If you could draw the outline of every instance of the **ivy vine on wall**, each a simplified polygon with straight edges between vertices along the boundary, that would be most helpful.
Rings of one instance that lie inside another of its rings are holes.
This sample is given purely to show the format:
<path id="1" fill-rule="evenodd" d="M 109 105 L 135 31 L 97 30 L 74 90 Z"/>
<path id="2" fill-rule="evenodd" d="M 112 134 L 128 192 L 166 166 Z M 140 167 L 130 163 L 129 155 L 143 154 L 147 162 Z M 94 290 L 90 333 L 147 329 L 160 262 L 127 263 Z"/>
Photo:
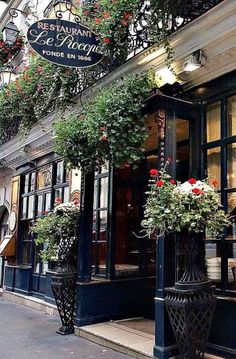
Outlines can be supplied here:
<path id="1" fill-rule="evenodd" d="M 26 133 L 38 120 L 55 110 L 63 110 L 71 101 L 75 94 L 78 79 L 76 70 L 62 67 L 54 65 L 45 60 L 37 56 L 33 56 L 29 66 L 25 68 L 22 74 L 14 81 L 0 91 L 0 138 L 2 143 L 8 140 L 18 132 Z"/>
<path id="2" fill-rule="evenodd" d="M 100 91 L 98 95 L 82 109 L 80 108 L 65 121 L 60 121 L 55 124 L 56 136 L 56 150 L 65 160 L 72 167 L 80 167 L 86 172 L 92 171 L 94 167 L 103 165 L 108 161 L 118 167 L 128 164 L 134 165 L 139 161 L 143 154 L 144 150 L 142 147 L 147 134 L 144 117 L 142 113 L 143 101 L 148 95 L 151 89 L 156 86 L 155 76 L 152 72 L 149 72 L 138 75 L 130 75 L 118 82 L 114 83 L 109 87 Z"/>

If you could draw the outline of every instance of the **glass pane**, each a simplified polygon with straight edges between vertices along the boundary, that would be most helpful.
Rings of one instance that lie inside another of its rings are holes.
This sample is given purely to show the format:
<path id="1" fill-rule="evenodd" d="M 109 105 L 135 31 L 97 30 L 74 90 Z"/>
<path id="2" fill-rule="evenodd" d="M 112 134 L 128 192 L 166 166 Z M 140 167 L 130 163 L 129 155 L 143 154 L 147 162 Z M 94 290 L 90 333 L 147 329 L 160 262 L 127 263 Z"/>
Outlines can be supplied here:
<path id="1" fill-rule="evenodd" d="M 55 195 L 54 199 L 55 198 L 54 200 L 55 204 L 59 204 L 63 202 L 62 195 L 62 188 L 58 188 L 60 189 L 55 189 Z"/>
<path id="2" fill-rule="evenodd" d="M 66 169 L 65 183 L 69 183 L 70 181 L 70 172 L 71 174 L 70 170 Z"/>
<path id="3" fill-rule="evenodd" d="M 35 172 L 33 172 L 32 174 L 31 172 L 30 181 L 30 192 L 33 192 L 35 189 Z"/>
<path id="4" fill-rule="evenodd" d="M 116 221 L 115 244 L 115 272 L 116 276 L 135 276 L 139 273 L 140 249 L 140 239 L 135 235 L 139 233 L 140 223 L 139 217 L 140 215 L 139 211 L 141 208 L 140 204 L 141 202 L 141 192 L 139 187 L 117 187 L 116 208 Z"/>
<path id="5" fill-rule="evenodd" d="M 149 157 L 148 155 L 146 159 L 147 163 L 147 174 L 149 177 L 149 171 L 152 169 L 157 169 L 158 165 L 158 156 L 156 155 L 150 155 Z"/>
<path id="6" fill-rule="evenodd" d="M 236 187 L 236 147 L 236 143 L 234 143 L 227 146 L 227 186 L 228 188 L 232 188 Z"/>
<path id="7" fill-rule="evenodd" d="M 236 290 L 236 245 L 235 243 L 231 243 L 232 251 L 232 257 L 228 258 L 228 285 L 230 290 Z"/>
<path id="8" fill-rule="evenodd" d="M 37 188 L 38 190 L 41 189 L 51 186 L 52 182 L 52 165 L 48 165 L 39 169 L 37 173 Z"/>
<path id="9" fill-rule="evenodd" d="M 99 216 L 100 222 L 100 231 L 99 240 L 102 241 L 106 241 L 107 237 L 107 211 L 99 211 L 100 218 Z"/>
<path id="10" fill-rule="evenodd" d="M 101 275 L 105 276 L 106 274 L 106 242 L 93 242 L 92 245 L 92 275 Z"/>
<path id="11" fill-rule="evenodd" d="M 220 287 L 221 283 L 221 261 L 220 242 L 218 243 L 214 243 L 208 242 L 210 243 L 206 243 L 206 266 L 208 279 L 212 281 L 217 287 Z"/>
<path id="12" fill-rule="evenodd" d="M 219 100 L 218 102 L 211 104 L 206 107 L 206 117 L 207 137 L 207 142 L 215 141 L 216 140 L 220 139 L 221 135 L 220 127 L 221 119 L 221 105 Z"/>
<path id="13" fill-rule="evenodd" d="M 227 135 L 230 136 L 236 135 L 236 96 L 233 96 L 229 98 L 227 104 Z"/>
<path id="14" fill-rule="evenodd" d="M 40 195 L 38 196 L 37 197 L 37 216 L 42 216 L 43 212 L 43 197 L 44 196 Z"/>
<path id="15" fill-rule="evenodd" d="M 232 239 L 236 239 L 236 192 L 232 192 L 234 193 L 228 193 L 227 197 L 228 201 L 228 212 L 231 217 L 232 217 L 231 221 L 232 225 L 228 228 L 228 238 Z"/>
<path id="16" fill-rule="evenodd" d="M 97 194 L 98 186 L 98 182 L 96 179 L 94 182 L 94 195 L 93 208 L 96 209 L 98 204 L 97 203 Z"/>
<path id="17" fill-rule="evenodd" d="M 207 152 L 207 175 L 210 181 L 215 180 L 216 180 L 216 186 L 215 184 L 216 189 L 220 189 L 221 177 L 221 172 L 220 159 L 221 159 L 220 155 L 221 151 L 220 147 L 216 147 L 216 148 L 209 149 Z"/>
<path id="18" fill-rule="evenodd" d="M 63 177 L 64 173 L 64 168 L 63 161 L 59 162 L 57 164 L 56 181 L 56 185 L 57 184 L 63 183 L 64 179 Z"/>
<path id="19" fill-rule="evenodd" d="M 101 178 L 100 183 L 100 188 L 101 186 L 100 193 L 100 208 L 107 208 L 108 204 L 108 177 L 104 177 L 106 178 Z"/>
<path id="20" fill-rule="evenodd" d="M 28 209 L 28 218 L 33 218 L 34 216 L 34 196 L 29 196 Z"/>
<path id="21" fill-rule="evenodd" d="M 107 173 L 109 168 L 109 163 L 108 162 L 102 166 L 101 170 L 101 174 Z"/>
<path id="22" fill-rule="evenodd" d="M 46 214 L 51 211 L 51 193 L 47 193 L 45 196 L 45 214 Z"/>
<path id="23" fill-rule="evenodd" d="M 22 217 L 24 220 L 27 216 L 27 201 L 28 197 L 24 197 L 23 200 L 22 213 Z"/>
<path id="24" fill-rule="evenodd" d="M 24 189 L 24 193 L 28 193 L 29 191 L 29 174 L 26 174 L 25 177 Z"/>
<path id="25" fill-rule="evenodd" d="M 64 195 L 63 202 L 65 203 L 69 202 L 70 197 L 69 192 L 69 187 L 64 187 Z"/>
<path id="26" fill-rule="evenodd" d="M 177 119 L 176 126 L 176 141 L 177 145 L 176 156 L 176 178 L 182 182 L 186 181 L 189 177 L 189 172 L 190 152 L 190 148 L 189 127 L 189 120 Z"/>
<path id="27" fill-rule="evenodd" d="M 24 241 L 22 244 L 22 264 L 29 264 L 30 262 L 30 254 L 31 242 L 29 241 Z"/>

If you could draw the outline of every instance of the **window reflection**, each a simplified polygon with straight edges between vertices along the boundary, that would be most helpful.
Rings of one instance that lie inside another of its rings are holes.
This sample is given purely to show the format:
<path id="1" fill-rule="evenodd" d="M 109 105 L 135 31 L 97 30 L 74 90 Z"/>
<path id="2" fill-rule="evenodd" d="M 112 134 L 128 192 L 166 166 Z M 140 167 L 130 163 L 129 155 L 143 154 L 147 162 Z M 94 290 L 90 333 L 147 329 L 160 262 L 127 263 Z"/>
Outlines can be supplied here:
<path id="1" fill-rule="evenodd" d="M 206 117 L 207 137 L 207 142 L 215 141 L 216 140 L 220 139 L 221 135 L 220 127 L 221 111 L 221 105 L 219 100 L 218 102 L 211 104 L 206 107 Z"/>
<path id="2" fill-rule="evenodd" d="M 233 96 L 229 98 L 227 102 L 227 135 L 230 136 L 236 135 L 236 96 Z"/>
<path id="3" fill-rule="evenodd" d="M 60 162 L 58 162 L 57 165 L 56 180 L 56 184 L 64 183 L 63 182 L 64 166 L 62 161 Z"/>
<path id="4" fill-rule="evenodd" d="M 216 189 L 220 189 L 221 177 L 221 172 L 220 159 L 221 151 L 220 147 L 217 147 L 207 150 L 207 175 L 210 180 L 216 180 Z"/>
<path id="5" fill-rule="evenodd" d="M 232 188 L 236 187 L 236 143 L 234 143 L 227 146 L 227 186 L 228 188 Z"/>
<path id="6" fill-rule="evenodd" d="M 48 165 L 39 169 L 37 173 L 37 189 L 43 189 L 52 185 L 52 165 Z"/>
<path id="7" fill-rule="evenodd" d="M 101 188 L 100 197 L 100 208 L 104 208 L 107 207 L 108 203 L 107 204 L 108 200 L 108 177 L 104 177 L 106 178 L 101 178 L 100 183 Z"/>
<path id="8" fill-rule="evenodd" d="M 235 239 L 236 239 L 236 192 L 232 192 L 234 193 L 228 193 L 227 197 L 228 207 L 228 212 L 230 216 L 232 225 L 228 228 L 228 238 Z"/>

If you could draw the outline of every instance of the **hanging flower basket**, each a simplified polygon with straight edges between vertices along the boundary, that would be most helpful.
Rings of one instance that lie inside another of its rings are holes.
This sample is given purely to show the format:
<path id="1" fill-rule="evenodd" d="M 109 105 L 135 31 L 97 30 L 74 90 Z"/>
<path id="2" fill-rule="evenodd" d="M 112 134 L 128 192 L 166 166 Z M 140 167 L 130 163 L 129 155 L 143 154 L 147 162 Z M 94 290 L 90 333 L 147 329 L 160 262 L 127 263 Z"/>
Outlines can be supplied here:
<path id="1" fill-rule="evenodd" d="M 0 67 L 4 65 L 15 56 L 18 54 L 23 47 L 24 43 L 22 37 L 18 37 L 13 45 L 10 45 L 3 41 L 2 37 L 0 37 Z"/>

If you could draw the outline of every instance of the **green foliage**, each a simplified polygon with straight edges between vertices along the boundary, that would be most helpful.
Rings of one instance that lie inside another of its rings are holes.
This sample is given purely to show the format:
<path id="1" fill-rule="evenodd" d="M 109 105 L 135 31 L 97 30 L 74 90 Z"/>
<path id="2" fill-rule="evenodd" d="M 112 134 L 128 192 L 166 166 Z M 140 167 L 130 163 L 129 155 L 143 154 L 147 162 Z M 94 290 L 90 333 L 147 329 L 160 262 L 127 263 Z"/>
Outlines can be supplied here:
<path id="1" fill-rule="evenodd" d="M 165 233 L 176 232 L 180 232 L 184 230 L 197 233 L 207 230 L 213 237 L 221 235 L 225 228 L 230 223 L 228 218 L 219 202 L 219 197 L 216 191 L 205 181 L 197 181 L 193 178 L 186 182 L 176 184 L 165 171 L 160 171 L 157 175 L 153 175 L 150 181 L 150 188 L 147 194 L 147 201 L 145 205 L 144 218 L 142 224 L 145 233 L 149 236 L 153 233 L 157 232 L 161 235 Z"/>
<path id="2" fill-rule="evenodd" d="M 41 258 L 45 261 L 49 260 L 54 261 L 58 260 L 59 250 L 60 245 L 64 244 L 64 239 L 69 239 L 73 243 L 76 239 L 76 229 L 79 223 L 79 206 L 72 203 L 57 205 L 53 211 L 46 216 L 42 218 L 37 220 L 32 230 L 37 236 L 35 240 L 37 245 L 43 245 L 43 248 L 40 253 Z"/>
<path id="3" fill-rule="evenodd" d="M 129 27 L 138 15 L 140 8 L 140 0 L 119 0 L 115 1 L 107 0 L 100 0 L 93 3 L 86 1 L 83 4 L 82 16 L 84 17 L 84 21 L 89 24 L 92 29 L 99 34 L 106 50 L 114 57 L 120 60 L 125 60 L 127 56 L 128 41 L 127 40 Z"/>
<path id="4" fill-rule="evenodd" d="M 77 74 L 75 70 L 54 65 L 41 58 L 34 56 L 31 60 L 30 66 L 26 67 L 23 73 L 18 77 L 16 81 L 3 88 L 0 92 L 0 133 L 2 142 L 8 140 L 17 133 L 18 129 L 22 132 L 28 131 L 37 121 L 54 110 L 62 110 L 71 102 L 77 83 Z"/>
<path id="5" fill-rule="evenodd" d="M 79 113 L 73 114 L 66 122 L 61 121 L 55 125 L 56 133 L 56 150 L 65 160 L 72 167 L 81 167 L 86 171 L 90 171 L 96 166 L 100 166 L 108 161 L 118 167 L 122 166 L 127 163 L 134 164 L 142 157 L 143 151 L 142 146 L 147 134 L 142 113 L 143 101 L 148 95 L 150 89 L 156 85 L 155 79 L 153 73 L 147 73 L 140 75 L 132 75 L 128 76 L 119 83 L 118 82 L 103 90 Z"/>
<path id="6" fill-rule="evenodd" d="M 105 51 L 116 61 L 125 61 L 127 57 L 130 43 L 129 33 L 133 23 L 139 23 L 140 19 L 139 19 L 144 3 L 138 0 L 117 0 L 113 1 L 109 0 L 99 0 L 92 2 L 88 0 L 83 3 L 82 20 L 90 26 L 100 36 L 103 43 Z M 150 0 L 149 15 L 145 17 L 146 27 L 147 26 L 150 44 L 151 43 L 163 44 L 167 54 L 166 64 L 170 67 L 173 60 L 173 50 L 170 44 L 170 36 L 173 31 L 172 24 L 174 18 L 178 16 L 178 12 L 183 1 L 181 0 Z"/>

